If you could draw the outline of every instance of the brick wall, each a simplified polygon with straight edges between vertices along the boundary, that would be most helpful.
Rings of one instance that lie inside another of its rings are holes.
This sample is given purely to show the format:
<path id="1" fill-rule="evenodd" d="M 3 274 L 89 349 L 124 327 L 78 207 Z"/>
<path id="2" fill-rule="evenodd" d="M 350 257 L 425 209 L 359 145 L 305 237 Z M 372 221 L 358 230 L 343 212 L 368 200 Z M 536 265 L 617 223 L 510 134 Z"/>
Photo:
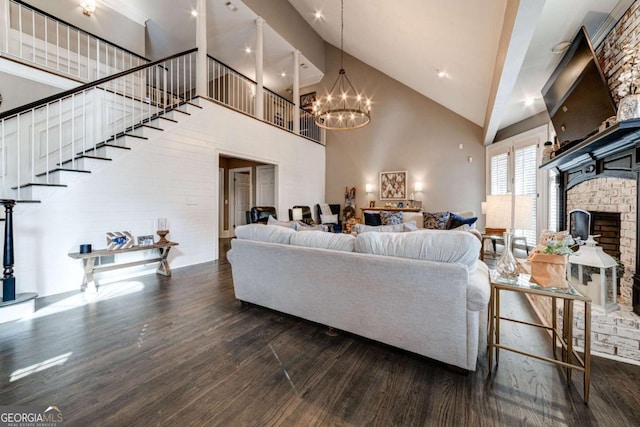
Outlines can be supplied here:
<path id="1" fill-rule="evenodd" d="M 631 305 L 631 299 L 633 276 L 636 270 L 635 262 L 636 252 L 636 219 L 637 189 L 635 180 L 619 178 L 598 178 L 581 183 L 567 191 L 567 212 L 576 209 L 583 209 L 587 211 L 608 212 L 620 213 L 620 230 L 619 239 L 620 261 L 626 270 L 620 281 L 620 303 L 624 305 Z"/>
<path id="2" fill-rule="evenodd" d="M 596 51 L 600 65 L 607 80 L 610 89 L 617 106 L 621 97 L 618 94 L 618 89 L 622 83 L 618 80 L 622 69 L 624 53 L 623 50 L 626 45 L 638 46 L 640 43 L 640 1 L 635 1 L 598 47 Z"/>

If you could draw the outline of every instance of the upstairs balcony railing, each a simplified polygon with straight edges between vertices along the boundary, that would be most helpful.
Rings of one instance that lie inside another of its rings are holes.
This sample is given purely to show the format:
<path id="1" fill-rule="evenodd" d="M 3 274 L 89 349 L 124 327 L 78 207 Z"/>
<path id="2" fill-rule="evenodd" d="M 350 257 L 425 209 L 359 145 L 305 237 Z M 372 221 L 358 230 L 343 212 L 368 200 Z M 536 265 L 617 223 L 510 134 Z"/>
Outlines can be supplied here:
<path id="1" fill-rule="evenodd" d="M 0 198 L 22 199 L 25 189 L 39 185 L 59 185 L 55 172 L 80 169 L 81 159 L 98 154 L 101 147 L 122 144 L 121 136 L 136 132 L 139 127 L 196 96 L 197 48 L 192 50 L 109 76 L 45 99 L 0 114 Z M 255 83 L 228 67 L 209 58 L 209 74 L 208 97 L 232 109 L 254 116 L 255 104 Z M 293 133 L 293 114 L 294 104 L 265 89 L 263 120 Z M 314 116 L 301 109 L 300 116 L 300 135 L 320 143 L 320 132 L 313 120 Z"/>
<path id="2" fill-rule="evenodd" d="M 0 0 L 0 55 L 30 63 L 38 67 L 85 82 L 89 82 L 148 63 L 147 59 L 78 28 L 17 0 Z"/>
<path id="3" fill-rule="evenodd" d="M 207 96 L 228 107 L 251 116 L 256 116 L 255 100 L 257 84 L 252 80 L 208 55 L 207 71 L 209 84 Z M 294 112 L 295 104 L 265 88 L 263 102 L 263 117 L 257 118 L 293 133 Z M 315 124 L 314 115 L 300 108 L 300 135 L 317 142 L 321 142 L 321 129 Z"/>

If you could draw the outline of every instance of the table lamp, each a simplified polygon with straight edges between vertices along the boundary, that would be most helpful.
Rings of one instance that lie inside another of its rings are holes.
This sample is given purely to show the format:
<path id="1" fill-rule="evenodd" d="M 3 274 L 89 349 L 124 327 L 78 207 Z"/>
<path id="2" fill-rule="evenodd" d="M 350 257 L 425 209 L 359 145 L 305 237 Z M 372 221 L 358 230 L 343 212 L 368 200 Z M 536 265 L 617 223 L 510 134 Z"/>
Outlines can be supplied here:
<path id="1" fill-rule="evenodd" d="M 487 227 L 503 228 L 507 230 L 503 235 L 505 249 L 496 264 L 496 269 L 501 276 L 512 280 L 518 276 L 518 264 L 512 251 L 512 240 L 514 229 L 530 229 L 532 224 L 533 198 L 529 195 L 518 195 L 505 194 L 487 196 L 486 212 L 487 210 L 486 223 Z"/>

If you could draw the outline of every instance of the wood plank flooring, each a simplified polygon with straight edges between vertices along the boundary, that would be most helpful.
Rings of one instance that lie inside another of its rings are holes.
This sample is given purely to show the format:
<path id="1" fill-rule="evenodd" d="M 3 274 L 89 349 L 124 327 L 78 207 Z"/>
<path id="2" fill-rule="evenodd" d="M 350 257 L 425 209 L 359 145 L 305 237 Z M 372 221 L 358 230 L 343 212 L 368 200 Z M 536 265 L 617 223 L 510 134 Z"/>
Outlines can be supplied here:
<path id="1" fill-rule="evenodd" d="M 255 306 L 243 306 L 234 298 L 230 266 L 224 258 L 217 262 L 174 270 L 171 278 L 153 275 L 103 286 L 97 300 L 91 301 L 86 294 L 73 293 L 40 299 L 34 319 L 0 325 L 0 405 L 58 405 L 68 425 L 143 426 L 493 426 L 640 426 L 640 367 L 593 357 L 590 406 L 583 404 L 581 376 L 574 374 L 574 384 L 567 388 L 562 372 L 553 365 L 507 352 L 501 352 L 500 367 L 488 378 L 486 353 L 481 354 L 477 371 L 465 376 L 450 370 L 443 364 L 342 332 L 330 337 L 323 326 Z M 504 322 L 502 340 L 550 355 L 548 337 L 533 328 Z M 531 319 L 534 315 L 520 295 L 503 294 L 503 313 Z"/>

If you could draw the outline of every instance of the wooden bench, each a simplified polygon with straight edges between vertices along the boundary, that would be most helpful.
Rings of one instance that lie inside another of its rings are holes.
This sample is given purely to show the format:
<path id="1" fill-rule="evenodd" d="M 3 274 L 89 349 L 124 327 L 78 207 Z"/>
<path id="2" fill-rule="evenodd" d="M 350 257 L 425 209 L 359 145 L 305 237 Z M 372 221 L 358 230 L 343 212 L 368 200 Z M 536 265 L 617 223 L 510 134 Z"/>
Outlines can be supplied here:
<path id="1" fill-rule="evenodd" d="M 135 266 L 155 263 L 159 263 L 156 273 L 166 276 L 171 276 L 171 272 L 167 258 L 171 247 L 179 245 L 173 241 L 161 244 L 156 244 L 145 246 L 135 246 L 124 249 L 109 250 L 105 249 L 95 250 L 89 253 L 69 253 L 68 256 L 75 259 L 82 259 L 84 268 L 84 274 L 81 291 L 97 292 L 97 285 L 93 276 L 96 273 Z M 96 259 L 101 256 L 148 250 L 153 250 L 157 249 L 159 253 L 158 257 L 123 263 L 103 266 L 95 266 Z"/>

